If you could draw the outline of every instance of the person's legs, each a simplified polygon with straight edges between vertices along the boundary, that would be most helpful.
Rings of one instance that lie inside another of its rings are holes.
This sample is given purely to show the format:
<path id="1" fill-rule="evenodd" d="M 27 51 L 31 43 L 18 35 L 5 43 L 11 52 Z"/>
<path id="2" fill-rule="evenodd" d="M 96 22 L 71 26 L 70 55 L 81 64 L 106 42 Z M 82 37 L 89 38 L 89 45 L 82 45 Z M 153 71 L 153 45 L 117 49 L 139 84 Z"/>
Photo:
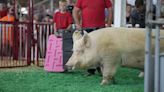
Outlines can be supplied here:
<path id="1" fill-rule="evenodd" d="M 138 23 L 140 28 L 144 28 L 145 26 L 145 14 L 143 13 L 138 13 L 137 10 L 133 10 L 131 14 L 131 17 L 132 27 L 135 27 L 136 23 L 137 25 Z"/>
<path id="2" fill-rule="evenodd" d="M 145 14 L 144 13 L 140 13 L 139 15 L 138 22 L 140 28 L 145 28 Z"/>
<path id="3" fill-rule="evenodd" d="M 138 22 L 140 28 L 145 28 L 145 21 L 142 21 L 142 20 Z"/>
<path id="4" fill-rule="evenodd" d="M 97 73 L 101 73 L 101 71 L 100 67 L 94 67 L 96 68 L 91 68 L 86 71 L 88 72 L 87 76 L 94 75 L 96 70 L 99 72 Z M 100 29 L 98 28 L 93 29 L 91 28 L 86 29 L 88 28 L 84 29 L 85 31 L 89 33 L 95 30 Z"/>
<path id="5" fill-rule="evenodd" d="M 131 14 L 131 19 L 132 27 L 136 27 L 135 26 L 137 23 L 138 17 L 139 19 L 138 15 L 137 10 L 133 10 Z"/>
<path id="6" fill-rule="evenodd" d="M 95 68 L 91 68 L 86 71 L 88 72 L 87 76 L 94 75 L 96 70 Z M 89 33 L 93 31 L 94 31 L 94 29 L 86 28 L 82 31 L 85 31 Z"/>

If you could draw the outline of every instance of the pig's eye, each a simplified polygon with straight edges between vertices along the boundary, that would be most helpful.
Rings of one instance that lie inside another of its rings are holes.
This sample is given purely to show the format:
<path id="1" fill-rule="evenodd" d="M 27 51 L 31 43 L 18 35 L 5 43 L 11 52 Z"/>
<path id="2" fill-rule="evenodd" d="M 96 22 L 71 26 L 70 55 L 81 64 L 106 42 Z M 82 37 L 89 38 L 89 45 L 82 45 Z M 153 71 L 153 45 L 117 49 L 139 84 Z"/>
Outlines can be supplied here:
<path id="1" fill-rule="evenodd" d="M 80 53 L 84 52 L 83 51 L 82 49 L 73 49 L 73 52 Z"/>
<path id="2" fill-rule="evenodd" d="M 81 52 L 81 50 L 72 50 L 75 52 Z"/>

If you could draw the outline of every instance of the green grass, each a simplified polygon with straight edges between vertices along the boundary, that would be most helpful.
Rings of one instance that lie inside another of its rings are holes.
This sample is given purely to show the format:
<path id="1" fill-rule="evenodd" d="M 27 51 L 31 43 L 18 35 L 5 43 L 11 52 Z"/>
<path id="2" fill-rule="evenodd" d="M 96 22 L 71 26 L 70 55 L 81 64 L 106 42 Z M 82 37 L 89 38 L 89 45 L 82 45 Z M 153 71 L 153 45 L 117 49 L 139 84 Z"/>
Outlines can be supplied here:
<path id="1" fill-rule="evenodd" d="M 0 70 L 0 92 L 143 92 L 144 88 L 143 85 L 143 78 L 137 78 L 139 71 L 134 69 L 120 68 L 117 73 L 115 77 L 117 83 L 105 86 L 100 86 L 101 78 L 101 76 L 97 74 L 93 76 L 89 76 L 89 77 L 84 76 L 84 71 L 77 71 L 70 73 L 49 73 L 45 72 L 42 68 L 32 67 L 27 67 L 27 68 L 7 69 Z"/>

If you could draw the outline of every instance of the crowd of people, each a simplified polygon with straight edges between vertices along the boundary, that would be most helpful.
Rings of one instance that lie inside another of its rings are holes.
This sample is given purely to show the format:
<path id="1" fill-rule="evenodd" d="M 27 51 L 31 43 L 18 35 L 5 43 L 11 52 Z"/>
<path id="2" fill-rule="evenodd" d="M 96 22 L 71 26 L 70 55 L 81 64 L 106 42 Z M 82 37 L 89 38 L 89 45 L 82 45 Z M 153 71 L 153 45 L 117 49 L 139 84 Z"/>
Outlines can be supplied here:
<path id="1" fill-rule="evenodd" d="M 34 23 L 43 22 L 50 23 L 54 23 L 54 30 L 60 33 L 61 33 L 61 30 L 71 30 L 72 27 L 77 29 L 80 30 L 84 29 L 88 32 L 90 32 L 96 29 L 102 28 L 105 27 L 111 27 L 113 23 L 113 18 L 114 4 L 114 0 L 97 0 L 93 2 L 91 2 L 87 0 L 59 0 L 58 4 L 54 4 L 56 5 L 53 11 L 50 11 L 50 7 L 44 5 L 37 9 L 40 9 L 39 12 L 35 13 L 35 7 L 34 10 L 33 21 Z M 140 26 L 137 27 L 144 28 L 145 26 L 145 17 L 146 7 L 145 0 L 126 0 L 126 23 L 133 25 L 130 27 L 136 27 L 136 24 Z M 29 21 L 29 17 L 28 14 L 22 14 L 21 17 L 17 18 L 16 18 L 12 15 L 14 14 L 14 10 L 12 4 L 10 5 L 8 5 L 4 3 L 0 3 L 0 21 L 10 21 L 12 22 L 16 20 L 19 21 Z M 16 10 L 19 14 L 17 17 L 21 15 L 20 11 Z M 155 5 L 154 8 L 154 16 L 155 14 Z M 75 24 L 73 27 L 72 24 Z M 154 18 L 155 20 L 155 15 Z"/>
<path id="2" fill-rule="evenodd" d="M 72 27 L 77 29 L 80 30 L 85 30 L 88 32 L 90 32 L 96 29 L 99 29 L 105 27 L 111 27 L 113 23 L 113 18 L 114 4 L 114 0 L 96 0 L 93 2 L 94 1 L 84 0 L 59 0 L 58 4 L 58 8 L 55 8 L 54 11 L 50 11 L 50 7 L 46 7 L 46 9 L 44 5 L 43 6 L 39 11 L 40 12 L 36 13 L 34 12 L 33 18 L 33 22 L 36 23 L 40 22 L 53 23 L 54 25 L 54 30 L 59 34 L 63 33 L 62 32 L 62 30 L 70 30 L 73 28 Z M 136 24 L 140 25 L 137 27 L 144 28 L 145 26 L 145 17 L 146 7 L 145 0 L 126 0 L 126 20 L 127 24 L 131 24 L 132 26 L 130 27 L 136 27 Z M 22 17 L 16 18 L 14 17 L 14 6 L 1 3 L 0 4 L 0 21 L 8 21 L 12 22 L 16 20 L 19 21 L 29 21 L 29 16 L 26 14 L 20 16 Z M 154 20 L 155 18 L 155 5 L 154 8 Z M 21 14 L 20 11 L 16 10 L 19 13 L 17 17 Z M 71 25 L 74 24 L 74 26 Z M 34 10 L 35 12 L 35 7 Z"/>
<path id="3" fill-rule="evenodd" d="M 134 26 L 135 28 L 136 24 L 140 24 L 139 25 L 140 28 L 144 28 L 145 26 L 145 17 L 146 7 L 145 0 L 135 0 L 135 2 L 132 2 L 132 0 L 127 0 L 127 8 L 126 13 L 127 11 L 126 15 L 127 23 L 131 23 L 133 28 Z"/>
<path id="4" fill-rule="evenodd" d="M 144 28 L 145 26 L 145 13 L 146 7 L 145 0 L 126 0 L 126 20 L 127 24 L 132 24 L 132 27 L 135 27 L 137 23 L 138 25 L 139 23 L 139 27 Z M 43 7 L 39 10 L 40 12 L 35 14 L 35 11 L 34 14 L 34 22 L 54 22 L 54 16 L 56 13 L 60 13 L 57 11 L 61 10 L 60 7 L 60 3 L 57 5 L 59 5 L 58 8 L 55 8 L 54 11 L 50 11 L 50 9 L 43 9 L 45 8 L 44 4 Z M 106 26 L 111 26 L 112 23 L 113 25 L 113 12 L 114 0 L 103 0 L 100 2 L 104 3 L 102 2 L 110 1 L 112 6 L 110 10 L 106 7 L 102 13 L 101 11 L 101 14 L 105 14 L 105 18 Z M 66 11 L 68 11 L 72 16 L 73 14 L 73 8 L 75 5 L 75 11 L 76 13 L 76 9 L 79 8 L 80 5 L 76 5 L 80 2 L 77 0 L 59 0 L 59 2 L 65 2 L 65 7 L 64 7 Z M 7 6 L 6 4 L 0 3 L 0 19 L 6 16 L 7 16 L 7 14 L 11 13 L 10 10 L 12 10 L 13 12 L 12 6 L 8 7 Z M 23 14 L 18 20 L 21 21 L 28 21 L 28 15 Z M 93 18 L 87 18 L 88 17 L 89 16 L 84 14 L 84 18 L 83 23 L 84 22 L 88 22 L 88 24 L 91 20 Z M 96 17 L 100 17 L 95 20 L 105 20 L 100 16 L 95 16 L 94 13 L 92 14 Z M 95 6 L 95 11 L 97 11 L 101 8 L 96 8 L 99 6 Z M 91 7 L 92 7 L 92 3 L 94 4 L 94 2 L 91 2 L 89 5 Z M 77 18 L 74 18 L 73 21 L 76 22 L 77 22 Z M 108 7 L 108 3 L 104 5 L 106 6 L 107 5 Z M 83 12 L 80 13 L 83 15 Z M 75 26 L 78 27 L 78 25 Z M 109 22 L 111 23 L 106 23 Z M 96 13 L 98 12 L 94 12 Z M 154 8 L 155 10 L 155 7 Z M 109 15 L 111 16 L 108 16 Z M 85 21 L 86 20 L 88 21 Z M 108 21 L 109 20 L 111 21 Z"/>

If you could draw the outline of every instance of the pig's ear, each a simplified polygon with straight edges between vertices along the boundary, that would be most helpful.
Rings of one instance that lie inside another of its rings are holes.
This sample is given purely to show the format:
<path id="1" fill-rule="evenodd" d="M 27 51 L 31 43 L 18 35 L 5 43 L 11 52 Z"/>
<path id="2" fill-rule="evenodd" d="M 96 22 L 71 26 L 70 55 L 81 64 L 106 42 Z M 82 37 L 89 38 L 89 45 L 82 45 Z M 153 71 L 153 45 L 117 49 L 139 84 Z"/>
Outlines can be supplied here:
<path id="1" fill-rule="evenodd" d="M 90 47 L 91 43 L 90 37 L 89 36 L 87 32 L 85 31 L 84 30 L 84 35 L 82 39 L 82 44 L 86 47 Z"/>
<path id="2" fill-rule="evenodd" d="M 75 41 L 80 39 L 81 37 L 82 39 L 81 31 L 76 31 L 73 33 L 73 37 L 71 38 L 73 38 L 73 42 L 75 42 Z"/>

